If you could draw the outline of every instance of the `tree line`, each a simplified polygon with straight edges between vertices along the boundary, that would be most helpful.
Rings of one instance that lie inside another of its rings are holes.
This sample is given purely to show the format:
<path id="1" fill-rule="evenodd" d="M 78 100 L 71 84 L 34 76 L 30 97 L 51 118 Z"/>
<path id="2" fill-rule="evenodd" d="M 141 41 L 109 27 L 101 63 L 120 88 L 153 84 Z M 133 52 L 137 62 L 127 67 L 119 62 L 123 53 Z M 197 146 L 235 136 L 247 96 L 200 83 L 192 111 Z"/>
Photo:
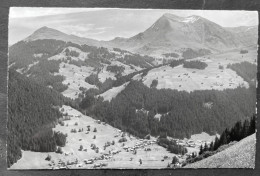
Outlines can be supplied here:
<path id="1" fill-rule="evenodd" d="M 183 51 L 182 55 L 183 59 L 190 59 L 195 58 L 197 57 L 206 55 L 211 54 L 211 51 L 207 49 L 204 49 L 194 50 L 190 48 L 188 48 L 184 51 Z"/>
<path id="2" fill-rule="evenodd" d="M 175 67 L 179 65 L 183 64 L 184 69 L 185 68 L 200 69 L 204 69 L 208 66 L 205 62 L 197 61 L 199 60 L 191 61 L 186 61 L 183 59 L 177 59 L 179 60 L 175 60 L 171 61 L 169 65 L 172 67 Z"/>
<path id="3" fill-rule="evenodd" d="M 7 126 L 8 130 L 7 145 L 7 161 L 8 167 L 17 161 L 21 156 L 21 150 L 31 150 L 41 152 L 50 152 L 55 150 L 56 146 L 64 146 L 66 141 L 66 135 L 61 133 L 53 132 L 52 129 L 58 123 L 58 119 L 62 117 L 62 114 L 60 113 L 58 108 L 54 108 L 65 104 L 70 105 L 76 107 L 74 103 L 71 100 L 64 97 L 59 93 L 55 90 L 46 88 L 45 86 L 35 82 L 35 81 L 22 75 L 18 73 L 12 69 L 9 70 L 8 95 L 8 121 Z"/>

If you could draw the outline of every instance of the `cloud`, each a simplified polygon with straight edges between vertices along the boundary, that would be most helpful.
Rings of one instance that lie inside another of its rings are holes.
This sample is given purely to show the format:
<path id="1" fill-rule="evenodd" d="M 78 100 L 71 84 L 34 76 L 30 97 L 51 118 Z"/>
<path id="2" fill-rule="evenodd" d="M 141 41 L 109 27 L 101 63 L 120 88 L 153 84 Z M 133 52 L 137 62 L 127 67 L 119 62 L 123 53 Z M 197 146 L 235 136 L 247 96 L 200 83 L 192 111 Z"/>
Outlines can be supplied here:
<path id="1" fill-rule="evenodd" d="M 96 27 L 96 25 L 91 23 L 89 24 L 68 24 L 56 27 L 58 28 L 55 28 L 65 33 L 75 35 L 80 37 L 93 38 L 91 37 L 95 38 L 97 35 L 106 33 L 108 30 L 114 28 L 112 27 L 105 26 L 103 27 Z"/>
<path id="2" fill-rule="evenodd" d="M 43 7 L 11 7 L 10 10 L 9 14 L 9 18 L 22 18 L 29 17 L 46 16 L 55 15 L 73 13 L 86 12 L 93 11 L 97 11 L 105 9 L 103 8 L 65 8 L 59 7 L 61 8 Z"/>
<path id="3" fill-rule="evenodd" d="M 63 31 L 67 31 L 68 34 L 68 32 L 70 33 L 74 31 L 83 32 L 90 30 L 93 28 L 94 24 L 75 24 L 69 25 L 65 24 L 67 25 L 62 25 L 57 28 Z"/>

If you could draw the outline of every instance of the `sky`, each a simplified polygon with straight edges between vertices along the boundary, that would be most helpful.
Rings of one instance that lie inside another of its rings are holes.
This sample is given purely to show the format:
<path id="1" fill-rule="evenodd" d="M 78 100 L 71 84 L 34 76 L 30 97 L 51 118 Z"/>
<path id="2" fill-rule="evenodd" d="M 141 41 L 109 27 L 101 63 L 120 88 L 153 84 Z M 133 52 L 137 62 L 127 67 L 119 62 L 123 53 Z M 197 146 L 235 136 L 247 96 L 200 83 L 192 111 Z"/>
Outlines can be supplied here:
<path id="1" fill-rule="evenodd" d="M 146 30 L 148 28 L 165 13 L 171 13 L 180 16 L 185 17 L 193 15 L 198 15 L 216 23 L 224 27 L 251 26 L 258 25 L 258 16 L 257 11 L 227 11 L 205 10 L 193 10 L 149 9 L 128 9 L 106 8 L 55 8 L 23 7 L 11 7 L 9 15 L 9 46 L 31 35 L 34 31 L 44 26 L 45 26 L 59 30 L 64 33 L 76 35 L 81 37 L 90 38 L 98 40 L 110 40 L 116 37 L 123 37 L 128 38 Z"/>

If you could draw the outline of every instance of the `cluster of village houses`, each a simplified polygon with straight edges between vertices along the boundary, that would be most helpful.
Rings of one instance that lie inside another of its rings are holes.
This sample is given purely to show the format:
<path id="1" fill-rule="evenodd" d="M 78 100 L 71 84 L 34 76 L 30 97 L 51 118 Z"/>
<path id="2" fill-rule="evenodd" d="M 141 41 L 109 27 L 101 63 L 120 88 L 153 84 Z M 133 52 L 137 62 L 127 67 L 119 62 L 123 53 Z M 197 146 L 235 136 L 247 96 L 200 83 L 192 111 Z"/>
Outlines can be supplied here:
<path id="1" fill-rule="evenodd" d="M 132 152 L 136 150 L 136 149 L 143 148 L 145 149 L 143 150 L 147 151 L 151 151 L 151 149 L 149 148 L 144 148 L 146 147 L 147 147 L 152 144 L 156 143 L 156 140 L 140 139 L 139 138 L 139 142 L 135 142 L 137 143 L 132 147 L 124 146 L 123 149 L 128 152 Z"/>
<path id="2" fill-rule="evenodd" d="M 95 161 L 104 160 L 111 160 L 112 156 L 117 154 L 121 152 L 121 150 L 119 150 L 113 149 L 115 150 L 110 150 L 107 152 L 100 152 L 100 156 L 87 159 L 84 159 L 82 164 L 76 159 L 72 161 L 63 162 L 60 158 L 57 165 L 56 166 L 53 160 L 48 164 L 54 169 L 67 169 L 71 167 L 69 166 L 75 166 L 79 168 L 83 167 L 83 164 L 94 164 L 92 168 L 100 168 L 108 165 L 107 164 L 107 163 L 98 162 L 98 163 Z M 138 139 L 138 140 L 134 145 L 130 146 L 125 145 L 123 141 L 121 146 L 123 150 L 127 152 L 131 152 L 133 154 L 137 154 L 137 149 L 144 149 L 144 151 L 151 151 L 151 149 L 149 146 L 154 144 L 158 141 L 155 139 Z M 185 147 L 198 148 L 202 145 L 204 146 L 205 144 L 210 145 L 210 142 L 198 140 L 194 141 L 194 140 L 183 139 L 185 140 L 177 139 L 173 139 L 175 140 L 177 145 L 180 145 Z M 120 130 L 116 130 L 116 134 L 114 137 L 123 137 L 127 134 Z M 106 123 L 96 119 L 95 123 L 100 124 L 106 125 Z M 68 153 L 66 152 L 65 151 L 64 156 L 73 155 L 73 152 Z M 91 149 L 95 150 L 99 147 L 93 146 L 93 144 L 92 143 Z M 184 156 L 180 155 L 176 155 L 180 158 L 184 158 Z M 82 116 L 80 115 L 75 115 L 75 117 L 79 118 Z M 177 166 L 182 164 L 179 162 L 175 164 Z M 104 147 L 107 147 L 111 145 L 109 144 L 108 146 L 106 143 Z M 131 141 L 132 139 L 131 135 L 130 134 L 129 137 Z M 189 153 L 185 155 L 187 156 L 192 154 L 190 153 Z M 67 114 L 67 117 L 74 117 L 72 116 L 68 116 Z M 140 165 L 141 163 L 143 161 L 140 161 Z M 84 151 L 86 150 L 81 149 Z M 166 157 L 168 156 L 163 156 Z M 130 160 L 132 159 L 131 157 Z"/>
<path id="3" fill-rule="evenodd" d="M 205 144 L 210 145 L 210 142 L 209 141 L 195 140 L 197 141 L 185 139 L 183 140 L 177 139 L 176 142 L 177 144 L 185 147 L 199 148 L 202 144 L 203 147 Z"/>

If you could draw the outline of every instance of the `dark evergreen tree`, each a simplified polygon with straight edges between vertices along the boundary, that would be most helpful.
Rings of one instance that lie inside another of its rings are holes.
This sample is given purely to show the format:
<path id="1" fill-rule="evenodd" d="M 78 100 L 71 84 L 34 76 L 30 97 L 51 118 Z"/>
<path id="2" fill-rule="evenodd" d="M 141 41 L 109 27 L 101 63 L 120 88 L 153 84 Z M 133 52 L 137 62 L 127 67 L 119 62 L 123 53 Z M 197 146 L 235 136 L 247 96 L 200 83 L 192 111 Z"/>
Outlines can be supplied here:
<path id="1" fill-rule="evenodd" d="M 203 152 L 203 147 L 201 143 L 199 154 L 200 156 Z"/>
<path id="2" fill-rule="evenodd" d="M 210 144 L 209 151 L 214 151 L 214 143 L 213 140 Z"/>
<path id="3" fill-rule="evenodd" d="M 209 150 L 209 148 L 206 142 L 204 145 L 203 152 L 204 154 L 204 152 Z"/>
<path id="4" fill-rule="evenodd" d="M 172 160 L 172 164 L 177 164 L 179 161 L 177 157 L 175 155 Z"/>

